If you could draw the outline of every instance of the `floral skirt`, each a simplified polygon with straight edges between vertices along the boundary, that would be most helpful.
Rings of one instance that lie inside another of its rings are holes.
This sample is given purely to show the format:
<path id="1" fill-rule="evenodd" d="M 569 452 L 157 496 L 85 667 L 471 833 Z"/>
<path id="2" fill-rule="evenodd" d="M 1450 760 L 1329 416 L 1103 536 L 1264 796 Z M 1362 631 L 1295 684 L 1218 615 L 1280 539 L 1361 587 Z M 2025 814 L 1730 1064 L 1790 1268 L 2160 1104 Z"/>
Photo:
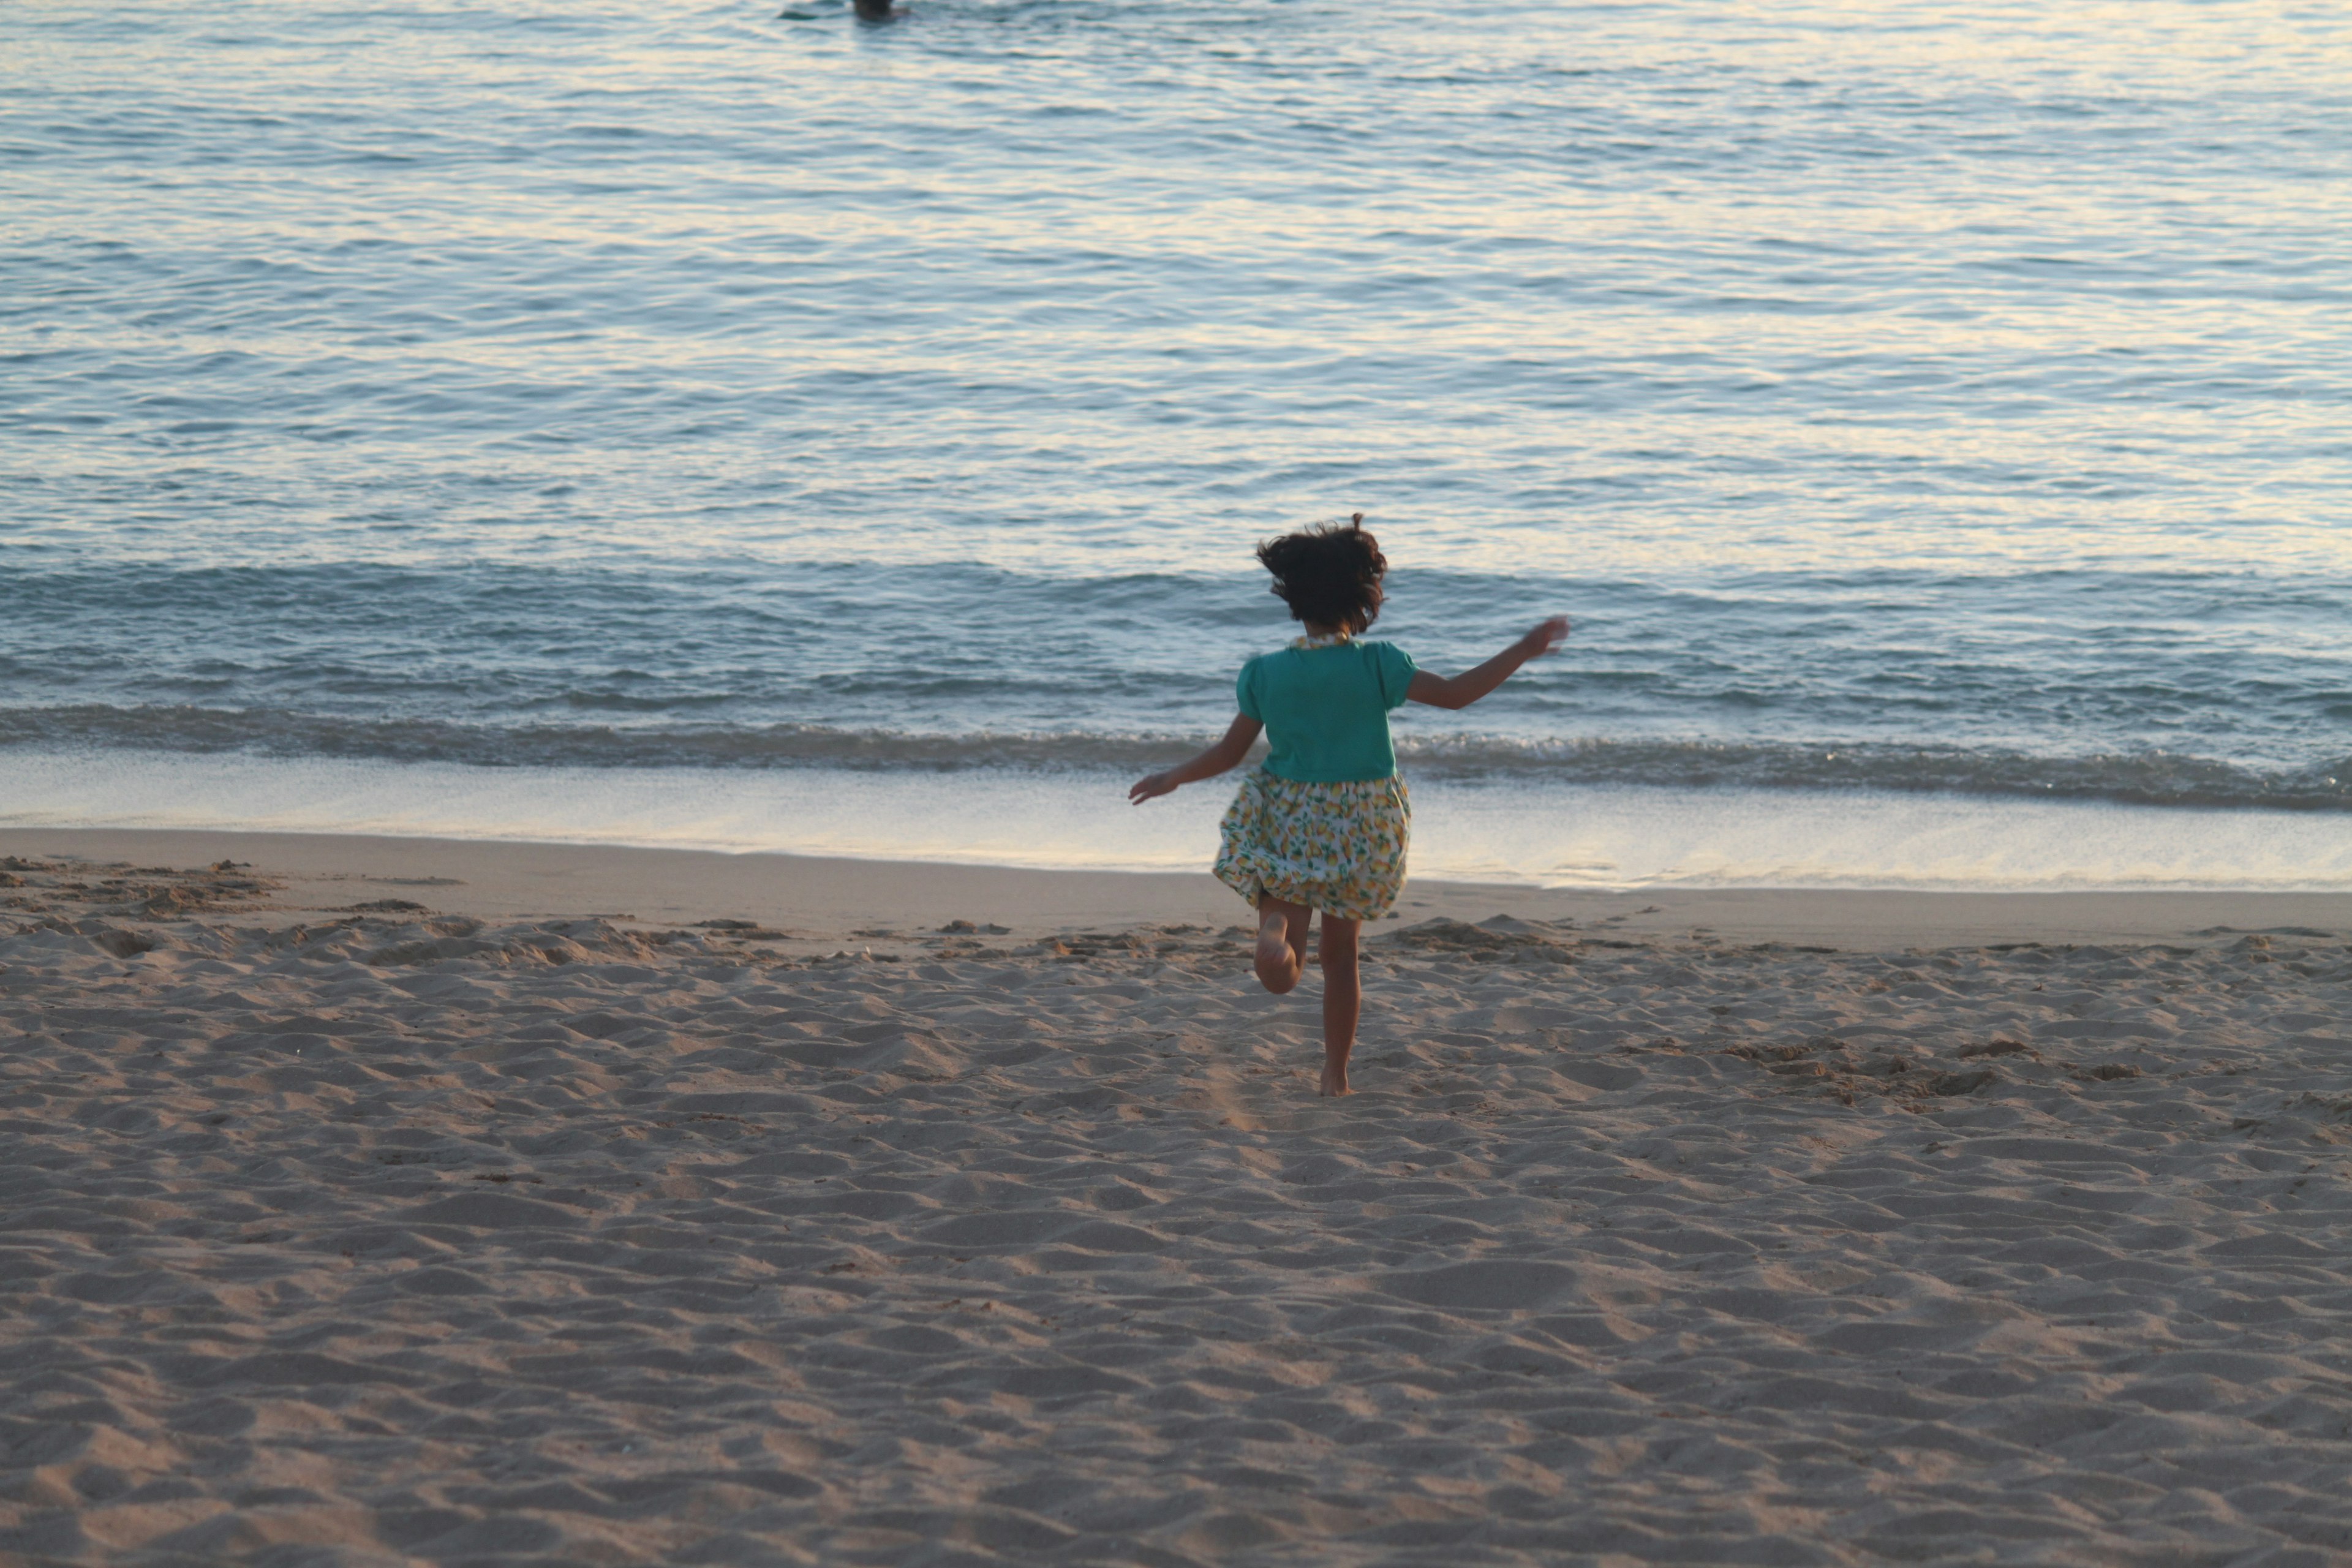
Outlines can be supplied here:
<path id="1" fill-rule="evenodd" d="M 1334 783 L 1303 783 L 1258 771 L 1244 779 L 1222 824 L 1222 845 L 1213 868 L 1215 876 L 1255 906 L 1267 895 L 1349 920 L 1377 920 L 1389 912 L 1404 883 L 1411 815 L 1409 796 L 1402 777 Z"/>

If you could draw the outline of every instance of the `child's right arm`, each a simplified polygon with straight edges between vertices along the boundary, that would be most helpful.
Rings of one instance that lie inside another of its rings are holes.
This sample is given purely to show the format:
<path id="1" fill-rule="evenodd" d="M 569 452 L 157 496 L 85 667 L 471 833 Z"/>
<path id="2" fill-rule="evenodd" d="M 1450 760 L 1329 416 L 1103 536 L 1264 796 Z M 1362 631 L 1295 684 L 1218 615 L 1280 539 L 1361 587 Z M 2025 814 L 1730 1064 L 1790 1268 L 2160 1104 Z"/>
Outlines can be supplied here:
<path id="1" fill-rule="evenodd" d="M 1258 721 L 1237 715 L 1223 738 L 1179 766 L 1148 776 L 1130 787 L 1130 803 L 1137 805 L 1171 792 L 1184 784 L 1209 778 L 1228 771 L 1242 761 L 1264 727 Z"/>
<path id="2" fill-rule="evenodd" d="M 1551 654 L 1569 634 L 1570 622 L 1567 616 L 1557 616 L 1537 626 L 1499 654 L 1462 675 L 1446 679 L 1423 670 L 1415 671 L 1407 690 L 1407 700 L 1452 710 L 1464 709 L 1493 691 L 1529 659 Z"/>

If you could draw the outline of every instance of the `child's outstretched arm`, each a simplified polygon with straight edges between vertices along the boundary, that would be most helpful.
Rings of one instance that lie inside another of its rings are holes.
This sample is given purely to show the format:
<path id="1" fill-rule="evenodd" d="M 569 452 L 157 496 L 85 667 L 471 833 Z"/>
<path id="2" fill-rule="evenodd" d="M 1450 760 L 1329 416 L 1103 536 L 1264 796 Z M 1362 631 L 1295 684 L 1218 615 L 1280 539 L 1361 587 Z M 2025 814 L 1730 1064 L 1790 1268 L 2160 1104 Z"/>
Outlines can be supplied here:
<path id="1" fill-rule="evenodd" d="M 1536 626 L 1497 655 L 1464 674 L 1446 679 L 1423 670 L 1415 672 L 1407 689 L 1407 700 L 1451 710 L 1464 709 L 1493 691 L 1529 659 L 1551 654 L 1569 634 L 1570 622 L 1567 616 L 1555 616 Z"/>
<path id="2" fill-rule="evenodd" d="M 1242 761 L 1264 727 L 1259 721 L 1238 714 L 1223 738 L 1185 763 L 1140 780 L 1130 788 L 1130 802 L 1135 805 L 1171 793 L 1183 784 L 1207 779 L 1230 770 Z"/>

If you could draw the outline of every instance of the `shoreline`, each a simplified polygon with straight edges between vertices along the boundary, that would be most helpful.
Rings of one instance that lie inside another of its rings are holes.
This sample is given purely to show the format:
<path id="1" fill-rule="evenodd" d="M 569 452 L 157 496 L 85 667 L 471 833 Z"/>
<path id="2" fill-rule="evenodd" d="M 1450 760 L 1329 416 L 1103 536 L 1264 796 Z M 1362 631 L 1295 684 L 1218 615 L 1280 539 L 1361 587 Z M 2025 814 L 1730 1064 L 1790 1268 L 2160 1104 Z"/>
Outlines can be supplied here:
<path id="1" fill-rule="evenodd" d="M 282 884 L 238 917 L 288 925 L 386 898 L 484 920 L 602 917 L 620 924 L 672 925 L 739 919 L 785 932 L 787 947 L 912 938 L 961 921 L 1024 939 L 1089 929 L 1181 925 L 1218 928 L 1245 922 L 1245 907 L 1205 872 L 1097 871 L 556 843 L 211 830 L 0 828 L 0 857 L 72 858 L 100 865 L 193 868 L 236 860 Z M 1478 921 L 1503 915 L 1615 937 L 1811 945 L 1851 951 L 2039 943 L 2203 944 L 2252 932 L 2352 940 L 2352 893 L 2196 890 L 1973 891 L 1801 888 L 1638 888 L 1609 891 L 1435 879 L 1410 881 L 1389 931 L 1434 918 Z"/>
<path id="2" fill-rule="evenodd" d="M 0 826 L 12 830 L 252 834 L 583 845 L 1083 872 L 1199 873 L 1213 862 L 1230 781 L 1211 781 L 1134 809 L 1125 777 L 1068 771 L 505 767 L 231 754 L 49 753 L 15 750 L 0 756 Z M 2068 892 L 2095 889 L 2352 893 L 2352 835 L 2334 814 L 1921 794 L 1570 784 L 1498 785 L 1414 776 L 1412 872 L 1424 880 L 1589 890 L 1774 889 Z"/>

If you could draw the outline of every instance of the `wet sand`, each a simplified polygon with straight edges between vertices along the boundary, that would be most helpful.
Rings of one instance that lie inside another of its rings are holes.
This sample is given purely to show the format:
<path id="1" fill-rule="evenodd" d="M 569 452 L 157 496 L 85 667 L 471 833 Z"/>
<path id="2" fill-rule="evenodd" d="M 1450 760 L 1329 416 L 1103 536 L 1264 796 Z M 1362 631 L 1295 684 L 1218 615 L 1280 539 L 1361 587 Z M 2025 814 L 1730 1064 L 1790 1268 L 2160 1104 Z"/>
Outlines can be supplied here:
<path id="1" fill-rule="evenodd" d="M 956 919 L 1002 925 L 1019 936 L 1184 922 L 1227 925 L 1247 916 L 1237 899 L 1205 873 L 1088 872 L 590 846 L 347 836 L 184 831 L 0 829 L 0 856 L 73 856 L 100 864 L 205 866 L 225 859 L 261 865 L 278 886 L 246 918 L 284 923 L 393 896 L 494 921 L 602 915 L 626 925 L 673 925 L 734 917 L 789 933 L 786 947 L 841 944 L 862 930 L 926 931 Z M 1609 929 L 1624 935 L 1828 945 L 1856 950 L 2018 942 L 2179 942 L 2279 928 L 2352 932 L 2352 893 L 2131 892 L 1988 893 L 1803 889 L 1652 889 L 1616 892 L 1419 880 L 1409 885 L 1394 925 L 1436 917 L 1477 921 L 1499 914 Z"/>

